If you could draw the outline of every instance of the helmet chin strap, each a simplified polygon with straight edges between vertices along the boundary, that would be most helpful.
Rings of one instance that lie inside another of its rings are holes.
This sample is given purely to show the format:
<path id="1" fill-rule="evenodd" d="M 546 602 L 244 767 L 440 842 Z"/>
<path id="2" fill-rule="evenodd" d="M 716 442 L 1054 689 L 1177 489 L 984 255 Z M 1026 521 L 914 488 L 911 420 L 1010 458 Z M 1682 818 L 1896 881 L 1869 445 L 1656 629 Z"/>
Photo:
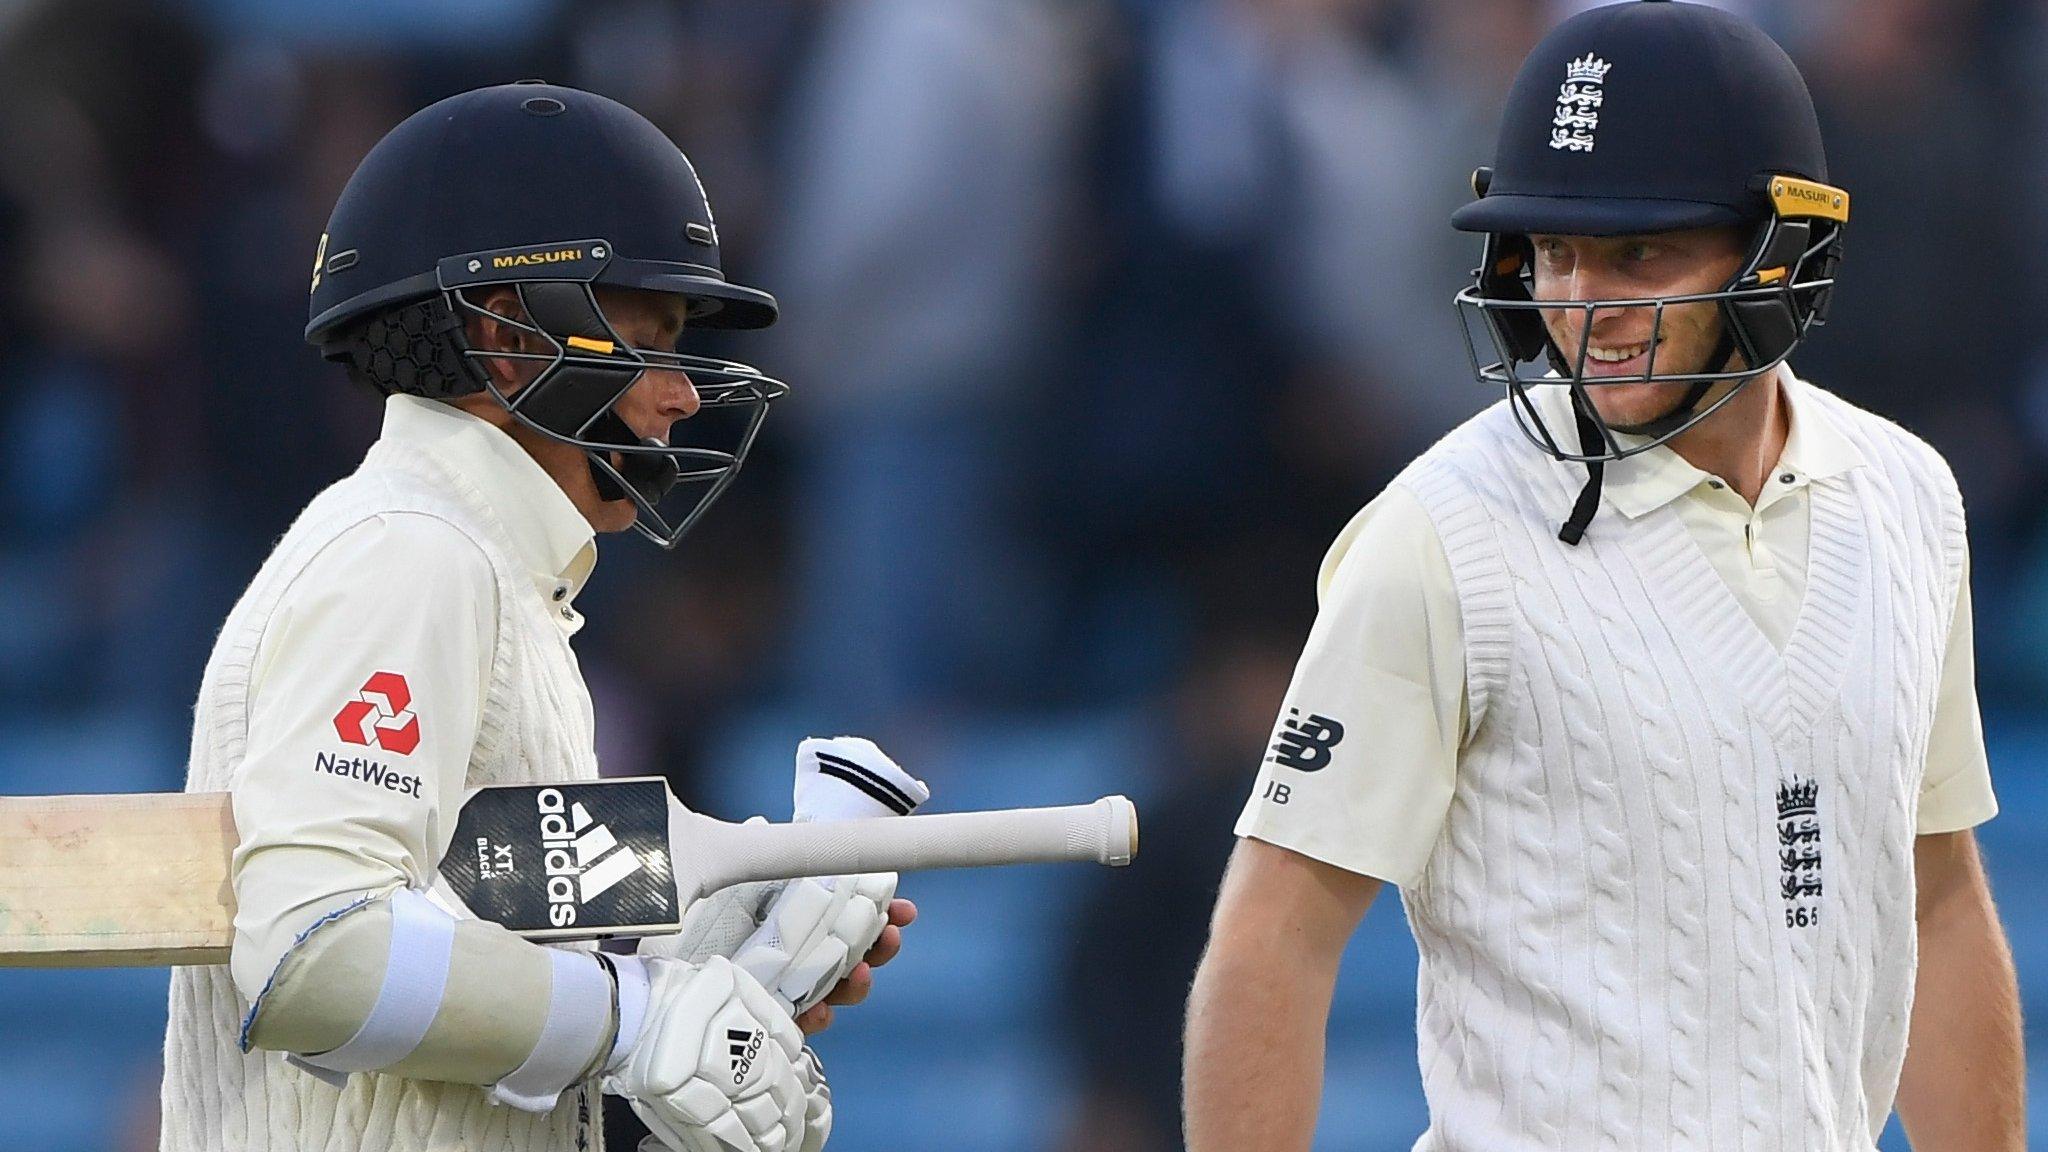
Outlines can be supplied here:
<path id="1" fill-rule="evenodd" d="M 1651 420 L 1634 424 L 1606 424 L 1607 430 L 1659 439 L 1674 434 L 1694 418 L 1699 404 L 1713 387 L 1713 381 L 1701 381 L 1691 384 L 1677 403 L 1666 413 Z M 1558 538 L 1567 545 L 1578 546 L 1597 510 L 1604 481 L 1605 460 L 1591 460 L 1586 463 L 1588 477 L 1568 517 L 1559 529 Z M 1593 456 L 1597 447 L 1604 448 L 1606 444 L 1590 402 L 1582 402 L 1575 394 L 1573 404 L 1581 455 Z M 1724 322 L 1714 351 L 1706 358 L 1706 365 L 1720 365 L 1707 371 L 1725 372 L 1735 353 L 1734 340 Z"/>
<path id="2" fill-rule="evenodd" d="M 1598 506 L 1604 479 L 1605 460 L 1589 460 L 1586 464 L 1588 479 L 1582 487 L 1571 512 L 1558 533 L 1558 539 L 1574 547 L 1580 543 Z M 1572 400 L 1581 453 L 1586 456 L 1593 455 L 1595 446 L 1605 443 L 1590 411 L 1590 401 L 1583 401 L 1576 394 Z"/>
<path id="3" fill-rule="evenodd" d="M 681 465 L 670 455 L 654 453 L 621 453 L 615 468 L 620 477 L 650 506 L 656 505 L 674 488 L 681 475 Z M 607 410 L 591 425 L 586 434 L 592 440 L 613 444 L 665 447 L 659 440 L 637 438 L 617 412 Z M 626 499 L 629 494 L 599 461 L 597 452 L 588 452 L 589 465 L 600 499 L 607 501 Z"/>

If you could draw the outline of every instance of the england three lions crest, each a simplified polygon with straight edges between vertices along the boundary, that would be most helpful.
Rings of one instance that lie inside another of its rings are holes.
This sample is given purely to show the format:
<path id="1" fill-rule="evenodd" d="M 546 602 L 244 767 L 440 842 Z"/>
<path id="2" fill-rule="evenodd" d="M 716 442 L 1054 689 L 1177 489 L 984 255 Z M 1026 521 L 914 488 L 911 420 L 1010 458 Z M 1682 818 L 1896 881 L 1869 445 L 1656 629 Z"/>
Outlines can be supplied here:
<path id="1" fill-rule="evenodd" d="M 1567 66 L 1567 76 L 1560 88 L 1549 146 L 1559 150 L 1591 152 L 1595 145 L 1595 133 L 1599 124 L 1599 111 L 1604 101 L 1604 79 L 1612 66 L 1589 52 L 1586 56 L 1570 61 Z"/>
<path id="2" fill-rule="evenodd" d="M 1820 787 L 1814 778 L 1794 776 L 1781 782 L 1776 795 L 1781 888 L 1787 928 L 1809 928 L 1818 926 L 1824 895 L 1822 829 L 1819 817 Z"/>

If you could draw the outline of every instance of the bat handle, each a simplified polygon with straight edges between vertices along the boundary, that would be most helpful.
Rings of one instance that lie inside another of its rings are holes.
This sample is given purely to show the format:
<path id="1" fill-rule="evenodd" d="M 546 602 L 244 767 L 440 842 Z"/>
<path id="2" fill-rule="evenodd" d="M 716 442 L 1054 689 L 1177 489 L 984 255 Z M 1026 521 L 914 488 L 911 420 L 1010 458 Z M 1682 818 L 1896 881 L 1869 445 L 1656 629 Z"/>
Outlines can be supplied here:
<path id="1" fill-rule="evenodd" d="M 749 881 L 887 871 L 897 872 L 1049 862 L 1090 862 L 1123 867 L 1136 855 L 1137 813 L 1130 799 L 1115 794 L 1084 805 L 893 817 L 885 820 L 787 824 L 733 824 L 693 813 L 674 803 L 671 808 L 671 838 L 679 894 L 687 901 L 729 885 Z"/>

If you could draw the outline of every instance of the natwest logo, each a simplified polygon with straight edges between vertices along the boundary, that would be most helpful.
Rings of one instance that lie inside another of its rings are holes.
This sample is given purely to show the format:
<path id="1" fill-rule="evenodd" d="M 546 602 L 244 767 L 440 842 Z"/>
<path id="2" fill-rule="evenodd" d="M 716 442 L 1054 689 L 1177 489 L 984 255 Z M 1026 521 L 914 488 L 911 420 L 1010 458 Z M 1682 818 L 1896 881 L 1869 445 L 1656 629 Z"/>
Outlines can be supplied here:
<path id="1" fill-rule="evenodd" d="M 420 744 L 419 720 L 410 709 L 411 699 L 410 689 L 404 677 L 396 673 L 380 671 L 369 677 L 359 691 L 358 698 L 344 705 L 334 718 L 333 723 L 341 739 L 347 743 L 378 748 L 399 755 L 408 755 Z"/>

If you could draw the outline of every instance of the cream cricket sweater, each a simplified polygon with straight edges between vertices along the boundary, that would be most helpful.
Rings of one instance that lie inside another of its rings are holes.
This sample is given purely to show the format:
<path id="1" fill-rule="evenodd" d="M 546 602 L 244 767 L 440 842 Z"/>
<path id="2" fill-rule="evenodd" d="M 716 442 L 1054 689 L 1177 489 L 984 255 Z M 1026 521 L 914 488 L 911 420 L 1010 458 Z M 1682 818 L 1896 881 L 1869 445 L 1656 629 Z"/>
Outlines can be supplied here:
<path id="1" fill-rule="evenodd" d="M 1606 512 L 1576 548 L 1555 539 L 1586 473 L 1531 450 L 1499 404 L 1450 435 L 1397 479 L 1419 499 L 1439 532 L 1454 575 L 1465 637 L 1470 723 L 1448 819 L 1419 882 L 1402 893 L 1421 954 L 1417 1034 L 1432 1123 L 1417 1152 L 1690 1149 L 1750 1152 L 1869 1152 L 1891 1108 L 1904 1053 L 1915 969 L 1913 837 L 1929 728 L 1965 555 L 1961 501 L 1947 467 L 1929 447 L 1891 424 L 1816 389 L 1817 408 L 1858 446 L 1869 464 L 1813 488 L 1807 600 L 1781 656 L 1738 604 L 1669 506 L 1633 520 Z"/>
<path id="2" fill-rule="evenodd" d="M 481 700 L 419 712 L 430 744 L 435 724 L 475 722 L 465 777 L 469 785 L 596 777 L 589 699 L 560 619 L 569 607 L 536 586 L 535 526 L 521 519 L 531 508 L 507 496 L 489 458 L 513 445 L 477 438 L 503 435 L 459 411 L 406 396 L 389 401 L 385 433 L 357 472 L 318 496 L 284 536 L 226 622 L 207 666 L 197 704 L 187 790 L 212 792 L 250 786 L 243 768 L 251 750 L 252 682 L 274 683 L 280 673 L 263 662 L 266 629 L 308 598 L 299 578 L 324 548 L 370 521 L 424 517 L 457 530 L 488 563 L 444 578 L 478 577 L 473 599 L 496 617 L 479 655 L 487 670 Z M 539 1115 L 489 1103 L 484 1088 L 358 1072 L 340 1090 L 286 1063 L 281 1053 L 240 1047 L 249 1007 L 226 966 L 175 970 L 165 1048 L 162 1147 L 168 1152 L 344 1152 L 558 1151 L 603 1147 L 595 1084 L 567 1092 L 553 1112 Z M 314 772 L 310 753 L 286 766 L 305 775 L 302 788 L 362 789 L 364 806 L 415 803 L 401 793 Z M 405 852 L 407 871 L 426 869 L 446 850 L 454 819 L 437 814 L 419 824 L 419 845 Z M 271 925 L 262 917 L 255 926 L 238 919 L 237 964 L 245 947 L 259 948 Z M 345 875 L 371 855 L 360 848 L 328 854 Z M 402 579 L 389 579 L 379 593 L 396 599 L 409 593 Z M 306 705 L 319 720 L 342 701 L 315 700 Z M 279 838 L 273 829 L 243 828 L 245 846 L 255 837 Z M 379 758 L 401 767 L 422 757 L 384 752 Z M 266 892 L 268 904 L 285 908 L 287 901 Z M 545 1000 L 514 1011 L 544 1011 Z M 286 812 L 284 796 L 269 810 Z M 238 823 L 246 798 L 237 793 Z"/>

